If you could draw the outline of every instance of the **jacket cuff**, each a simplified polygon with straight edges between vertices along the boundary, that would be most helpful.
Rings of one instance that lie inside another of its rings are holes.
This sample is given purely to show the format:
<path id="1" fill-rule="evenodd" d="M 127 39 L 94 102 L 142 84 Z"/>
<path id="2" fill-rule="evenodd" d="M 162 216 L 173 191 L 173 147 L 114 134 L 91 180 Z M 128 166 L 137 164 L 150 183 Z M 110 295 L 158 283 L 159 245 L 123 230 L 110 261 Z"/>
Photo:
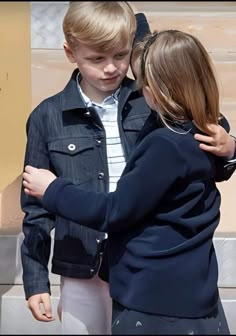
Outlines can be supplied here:
<path id="1" fill-rule="evenodd" d="M 228 163 L 236 163 L 236 137 L 232 135 L 229 135 L 234 139 L 235 145 L 235 149 L 234 154 L 232 158 L 230 160 L 226 159 L 224 160 Z"/>
<path id="2" fill-rule="evenodd" d="M 25 299 L 28 300 L 31 296 L 39 294 L 47 293 L 51 296 L 50 285 L 49 281 L 46 282 L 39 282 L 35 283 L 31 282 L 26 284 L 27 283 L 24 283 Z"/>

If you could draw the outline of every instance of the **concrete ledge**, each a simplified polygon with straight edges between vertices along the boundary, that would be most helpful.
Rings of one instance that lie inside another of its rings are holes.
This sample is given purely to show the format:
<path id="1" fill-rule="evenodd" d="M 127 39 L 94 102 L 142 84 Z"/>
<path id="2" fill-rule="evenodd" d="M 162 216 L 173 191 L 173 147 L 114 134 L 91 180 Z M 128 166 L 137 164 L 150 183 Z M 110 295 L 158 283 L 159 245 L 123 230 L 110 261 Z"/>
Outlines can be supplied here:
<path id="1" fill-rule="evenodd" d="M 236 256 L 236 233 L 229 233 L 219 232 L 215 234 L 214 240 L 214 244 L 218 261 L 219 271 L 219 278 L 218 283 L 219 287 L 229 287 L 227 288 L 236 287 L 236 262 L 235 264 Z"/>
<path id="2" fill-rule="evenodd" d="M 19 285 L 12 286 L 2 285 L 0 287 L 0 334 L 8 335 L 13 334 L 49 335 L 52 334 L 56 335 L 60 334 L 60 323 L 58 317 L 55 321 L 48 323 L 42 323 L 35 320 L 28 309 L 24 297 L 23 287 Z M 236 288 L 220 288 L 220 294 L 231 334 L 236 334 L 236 321 L 235 317 L 236 307 Z M 52 304 L 53 314 L 57 317 L 56 313 L 58 304 L 60 291 L 59 286 L 52 286 Z"/>
<path id="3" fill-rule="evenodd" d="M 40 322 L 34 319 L 31 313 L 27 307 L 27 304 L 24 297 L 23 287 L 19 285 L 12 286 L 1 285 L 0 288 L 0 334 L 8 335 L 13 334 L 24 334 L 37 335 L 35 334 L 43 335 L 47 335 L 52 334 L 56 335 L 60 334 L 60 324 L 59 320 L 57 316 L 57 307 L 59 299 L 59 286 L 52 286 L 52 305 L 53 313 L 56 318 L 54 322 L 46 323 Z"/>
<path id="4" fill-rule="evenodd" d="M 17 284 L 22 285 L 22 270 L 20 254 L 20 247 L 22 243 L 23 237 L 22 232 L 17 234 L 8 234 L 0 235 L 0 253 L 1 257 L 0 268 L 0 284 L 4 284 L 8 285 Z M 216 232 L 214 239 L 214 243 L 218 260 L 219 270 L 219 287 L 235 287 L 236 289 L 236 262 L 235 264 L 236 256 L 236 232 Z M 52 285 L 59 285 L 60 281 L 59 276 L 55 274 L 50 273 L 50 281 Z M 54 242 L 52 238 L 52 244 Z M 52 236 L 53 239 L 53 233 Z"/>
<path id="5" fill-rule="evenodd" d="M 230 331 L 232 335 L 236 335 L 236 288 L 219 288 L 221 300 L 222 300 L 222 304 L 224 308 L 225 313 L 229 327 Z"/>

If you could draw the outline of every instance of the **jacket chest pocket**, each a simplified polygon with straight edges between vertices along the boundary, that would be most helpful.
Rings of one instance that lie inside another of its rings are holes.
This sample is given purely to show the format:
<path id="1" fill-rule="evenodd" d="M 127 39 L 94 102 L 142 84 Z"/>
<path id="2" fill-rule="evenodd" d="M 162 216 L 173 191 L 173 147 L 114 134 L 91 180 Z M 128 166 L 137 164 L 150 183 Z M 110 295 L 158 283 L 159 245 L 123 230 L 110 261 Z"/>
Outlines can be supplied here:
<path id="1" fill-rule="evenodd" d="M 51 163 L 58 177 L 59 176 L 64 176 L 72 178 L 74 183 L 83 183 L 94 177 L 94 172 L 95 162 L 95 156 L 94 139 L 89 137 L 79 137 L 75 138 L 58 139 L 48 143 L 48 149 L 50 157 Z"/>

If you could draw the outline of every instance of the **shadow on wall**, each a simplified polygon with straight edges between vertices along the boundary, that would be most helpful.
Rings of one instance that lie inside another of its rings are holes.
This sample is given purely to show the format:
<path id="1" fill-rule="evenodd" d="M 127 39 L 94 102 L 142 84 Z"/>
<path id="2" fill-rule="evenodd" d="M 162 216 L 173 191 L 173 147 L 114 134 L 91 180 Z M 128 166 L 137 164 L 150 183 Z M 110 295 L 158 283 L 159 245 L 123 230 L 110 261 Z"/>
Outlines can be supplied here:
<path id="1" fill-rule="evenodd" d="M 2 191 L 1 196 L 1 203 L 0 207 L 1 211 L 0 230 L 3 233 L 8 234 L 16 234 L 21 232 L 22 225 L 23 213 L 20 207 L 20 195 L 22 176 L 20 175 L 9 185 Z"/>
<path id="2" fill-rule="evenodd" d="M 6 300 L 5 294 L 6 296 L 15 284 L 22 284 L 22 272 L 20 252 L 20 247 L 23 239 L 23 235 L 21 231 L 23 215 L 20 205 L 21 176 L 18 176 L 13 182 L 4 189 L 0 195 L 0 254 L 1 258 L 0 269 L 0 322 L 1 329 L 4 322 L 2 319 L 4 313 L 2 310 L 2 306 Z"/>
<path id="3" fill-rule="evenodd" d="M 65 55 L 64 50 L 51 50 L 31 49 L 31 57 L 32 63 L 31 69 L 32 91 L 32 108 L 36 107 L 41 101 L 50 96 L 55 94 L 60 91 L 65 87 L 71 76 L 73 71 L 76 67 L 76 65 L 69 62 Z"/>
<path id="4" fill-rule="evenodd" d="M 0 269 L 0 284 L 8 285 L 9 284 L 22 284 L 22 272 L 20 252 L 20 248 L 23 238 L 22 227 L 23 213 L 20 207 L 20 194 L 22 177 L 20 175 L 9 185 L 3 190 L 1 194 L 0 229 L 0 254 L 1 258 Z"/>

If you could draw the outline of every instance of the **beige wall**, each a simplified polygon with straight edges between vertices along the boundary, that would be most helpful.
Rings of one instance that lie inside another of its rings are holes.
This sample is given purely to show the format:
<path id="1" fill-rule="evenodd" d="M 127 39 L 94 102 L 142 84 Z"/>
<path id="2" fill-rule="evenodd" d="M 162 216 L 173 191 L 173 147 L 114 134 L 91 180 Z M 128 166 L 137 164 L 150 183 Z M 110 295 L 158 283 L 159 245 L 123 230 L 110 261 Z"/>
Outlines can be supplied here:
<path id="1" fill-rule="evenodd" d="M 21 174 L 23 166 L 23 159 L 25 143 L 25 122 L 31 108 L 31 61 L 30 38 L 30 11 L 29 2 L 0 2 L 0 40 L 1 44 L 0 61 L 0 156 L 1 160 L 0 187 L 1 196 L 0 209 L 0 226 L 10 226 L 15 225 L 15 223 L 21 215 L 19 208 L 19 179 L 16 178 Z"/>

